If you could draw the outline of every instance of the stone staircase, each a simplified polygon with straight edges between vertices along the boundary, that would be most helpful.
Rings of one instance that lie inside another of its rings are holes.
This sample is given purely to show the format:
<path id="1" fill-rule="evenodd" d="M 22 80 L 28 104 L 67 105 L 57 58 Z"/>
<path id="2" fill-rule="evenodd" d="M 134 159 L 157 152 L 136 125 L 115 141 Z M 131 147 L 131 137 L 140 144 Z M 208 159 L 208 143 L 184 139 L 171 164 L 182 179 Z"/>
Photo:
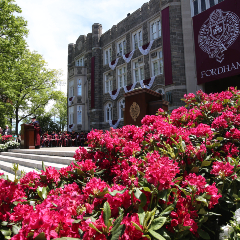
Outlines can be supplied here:
<path id="1" fill-rule="evenodd" d="M 15 176 L 14 177 L 14 172 L 12 169 L 14 163 L 19 165 L 17 174 L 20 175 L 22 169 L 26 173 L 32 171 L 37 171 L 36 169 L 42 170 L 42 162 L 44 162 L 45 166 L 51 166 L 57 169 L 68 166 L 73 160 L 73 156 L 75 153 L 75 149 L 67 148 L 64 152 L 63 148 L 49 148 L 45 149 L 14 149 L 7 152 L 0 152 L 0 173 L 6 174 L 10 180 L 14 180 Z"/>

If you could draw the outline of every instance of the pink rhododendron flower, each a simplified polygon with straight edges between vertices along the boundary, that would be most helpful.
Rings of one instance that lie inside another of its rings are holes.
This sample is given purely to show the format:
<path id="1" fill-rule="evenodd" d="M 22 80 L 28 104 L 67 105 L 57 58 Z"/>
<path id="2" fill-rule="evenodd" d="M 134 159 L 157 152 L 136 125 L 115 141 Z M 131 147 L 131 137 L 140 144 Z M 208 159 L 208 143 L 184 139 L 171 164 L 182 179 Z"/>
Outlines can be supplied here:
<path id="1" fill-rule="evenodd" d="M 234 165 L 233 167 L 228 161 L 227 163 L 221 162 L 215 161 L 217 162 L 213 162 L 213 164 L 212 169 L 210 173 L 216 176 L 221 176 L 219 177 L 223 178 L 227 177 L 233 174 Z"/>

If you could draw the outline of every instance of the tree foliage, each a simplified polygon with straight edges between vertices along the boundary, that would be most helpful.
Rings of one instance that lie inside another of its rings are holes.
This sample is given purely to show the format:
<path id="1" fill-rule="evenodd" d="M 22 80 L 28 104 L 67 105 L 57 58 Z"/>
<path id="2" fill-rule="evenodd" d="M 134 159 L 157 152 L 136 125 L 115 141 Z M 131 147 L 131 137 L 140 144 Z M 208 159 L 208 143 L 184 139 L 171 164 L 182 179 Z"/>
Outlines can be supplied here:
<path id="1" fill-rule="evenodd" d="M 18 76 L 16 76 L 16 80 L 12 90 L 15 93 L 11 100 L 13 106 L 16 119 L 16 123 L 18 123 L 27 117 L 34 115 L 41 115 L 44 111 L 45 106 L 50 100 L 54 99 L 58 99 L 60 92 L 55 90 L 56 88 L 55 84 L 58 80 L 59 72 L 55 70 L 49 70 L 46 63 L 43 59 L 41 55 L 34 52 L 30 52 L 29 50 L 25 50 L 24 54 L 21 57 L 17 62 L 16 67 L 16 72 L 18 72 Z"/>
<path id="2" fill-rule="evenodd" d="M 21 9 L 16 5 L 14 0 L 0 0 L 0 111 L 6 114 L 12 112 L 12 106 L 10 100 L 13 94 L 11 90 L 16 78 L 16 74 L 15 67 L 16 61 L 26 48 L 26 42 L 24 37 L 27 37 L 28 31 L 26 27 L 27 23 L 21 16 L 17 16 L 18 13 L 21 13 Z M 6 118 L 3 114 L 0 118 L 0 125 L 6 124 Z"/>
<path id="3" fill-rule="evenodd" d="M 67 97 L 62 91 L 59 96 L 58 100 L 56 100 L 54 105 L 51 111 L 57 118 L 57 122 L 62 132 L 67 124 Z"/>
<path id="4" fill-rule="evenodd" d="M 4 113 L 0 118 L 0 125 L 4 125 L 9 118 L 16 118 L 16 132 L 18 132 L 18 123 L 31 115 L 41 115 L 44 111 L 45 106 L 51 99 L 58 99 L 59 93 L 56 89 L 55 85 L 59 78 L 60 72 L 56 70 L 48 69 L 47 64 L 41 55 L 35 52 L 32 52 L 27 49 L 27 45 L 25 39 L 27 35 L 28 31 L 26 27 L 27 23 L 23 18 L 16 15 L 21 13 L 21 9 L 16 5 L 14 0 L 0 0 L 0 70 L 0 111 Z"/>

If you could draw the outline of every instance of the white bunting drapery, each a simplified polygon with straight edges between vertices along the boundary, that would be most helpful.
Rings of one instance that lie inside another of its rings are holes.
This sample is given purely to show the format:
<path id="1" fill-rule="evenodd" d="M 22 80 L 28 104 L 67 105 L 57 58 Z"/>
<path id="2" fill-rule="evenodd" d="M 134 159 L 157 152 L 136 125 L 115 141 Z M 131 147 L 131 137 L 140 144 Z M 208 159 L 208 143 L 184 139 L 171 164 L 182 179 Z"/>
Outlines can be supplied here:
<path id="1" fill-rule="evenodd" d="M 147 55 L 149 52 L 151 48 L 154 41 L 155 40 L 151 40 L 150 42 L 144 45 L 139 47 L 140 52 L 144 55 Z"/>
<path id="2" fill-rule="evenodd" d="M 117 128 L 121 120 L 122 119 L 118 119 L 116 123 L 114 125 L 113 122 L 114 120 L 109 120 L 109 123 L 110 127 L 114 128 L 115 130 Z M 116 121 L 117 120 L 115 120 L 115 121 Z"/>
<path id="3" fill-rule="evenodd" d="M 125 93 L 127 93 L 131 91 L 135 88 L 136 84 L 137 83 L 133 83 L 132 86 L 131 85 L 127 86 L 122 87 L 124 88 Z M 130 86 L 132 87 L 128 90 L 127 87 L 129 87 Z"/>
<path id="4" fill-rule="evenodd" d="M 130 53 L 123 55 L 123 59 L 124 59 L 126 63 L 129 63 L 131 60 L 135 50 L 131 51 Z"/>
<path id="5" fill-rule="evenodd" d="M 71 124 L 70 126 L 69 124 L 69 129 L 72 130 L 74 128 L 75 124 Z"/>
<path id="6" fill-rule="evenodd" d="M 117 98 L 120 91 L 120 87 L 119 89 L 117 89 L 113 91 L 109 91 L 109 94 L 113 101 L 114 100 Z"/>
<path id="7" fill-rule="evenodd" d="M 68 98 L 68 105 L 71 106 L 75 97 L 76 96 L 72 96 L 74 97 Z"/>
<path id="8" fill-rule="evenodd" d="M 118 62 L 119 58 L 116 58 L 114 61 L 110 62 L 109 63 L 109 67 L 113 70 L 114 70 Z"/>
<path id="9" fill-rule="evenodd" d="M 151 78 L 148 84 L 145 84 L 144 81 L 146 82 L 146 80 L 141 80 L 140 83 L 141 87 L 144 88 L 150 89 L 153 84 L 154 80 L 155 80 L 155 76 L 151 77 Z"/>

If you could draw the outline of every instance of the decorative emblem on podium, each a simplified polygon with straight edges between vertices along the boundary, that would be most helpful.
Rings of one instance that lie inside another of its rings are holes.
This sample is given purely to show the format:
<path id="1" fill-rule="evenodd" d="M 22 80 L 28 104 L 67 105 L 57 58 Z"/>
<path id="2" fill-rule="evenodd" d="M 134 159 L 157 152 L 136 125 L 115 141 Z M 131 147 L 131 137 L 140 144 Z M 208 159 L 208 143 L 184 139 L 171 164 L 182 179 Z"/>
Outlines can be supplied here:
<path id="1" fill-rule="evenodd" d="M 135 102 L 133 102 L 130 108 L 130 115 L 135 122 L 140 113 L 140 106 Z"/>
<path id="2" fill-rule="evenodd" d="M 236 40 L 238 37 L 240 32 L 239 28 L 240 20 L 238 16 L 235 13 L 228 11 L 225 12 L 220 9 L 216 9 L 211 13 L 209 17 L 204 23 L 201 28 L 199 32 L 198 39 L 199 47 L 205 52 L 209 55 L 209 58 L 214 58 L 220 63 L 224 60 L 224 56 L 223 52 L 227 50 Z"/>

